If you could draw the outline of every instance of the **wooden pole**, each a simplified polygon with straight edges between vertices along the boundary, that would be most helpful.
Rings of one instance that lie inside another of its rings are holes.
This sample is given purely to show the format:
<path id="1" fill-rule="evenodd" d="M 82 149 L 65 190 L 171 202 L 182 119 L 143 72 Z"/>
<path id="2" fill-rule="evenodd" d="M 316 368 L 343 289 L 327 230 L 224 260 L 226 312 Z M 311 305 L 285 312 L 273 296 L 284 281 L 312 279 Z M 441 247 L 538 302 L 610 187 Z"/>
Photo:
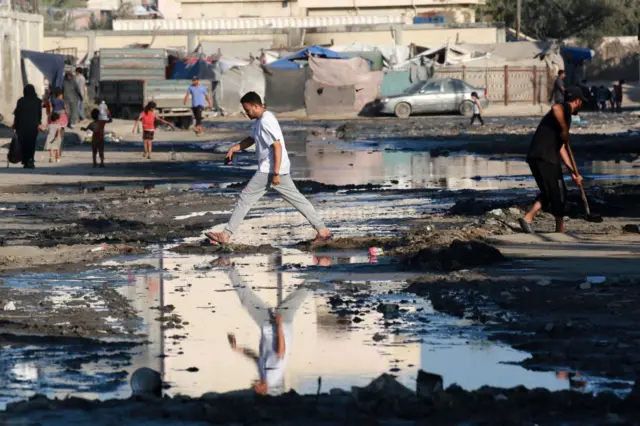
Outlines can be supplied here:
<path id="1" fill-rule="evenodd" d="M 508 73 L 508 67 L 506 64 L 504 67 L 504 106 L 508 105 L 509 93 L 508 86 L 509 82 Z"/>
<path id="2" fill-rule="evenodd" d="M 516 0 L 516 41 L 519 41 L 520 37 L 521 25 L 521 0 Z"/>

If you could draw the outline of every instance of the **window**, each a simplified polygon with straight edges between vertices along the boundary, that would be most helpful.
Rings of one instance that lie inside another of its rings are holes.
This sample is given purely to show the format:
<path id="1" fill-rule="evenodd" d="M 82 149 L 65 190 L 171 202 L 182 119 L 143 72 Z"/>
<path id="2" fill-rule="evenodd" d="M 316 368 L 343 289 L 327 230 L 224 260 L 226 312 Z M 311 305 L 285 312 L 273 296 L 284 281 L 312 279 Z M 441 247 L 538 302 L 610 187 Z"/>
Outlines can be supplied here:
<path id="1" fill-rule="evenodd" d="M 439 81 L 434 81 L 436 82 L 431 82 L 427 84 L 423 87 L 422 91 L 426 93 L 440 93 L 441 89 L 441 82 Z"/>

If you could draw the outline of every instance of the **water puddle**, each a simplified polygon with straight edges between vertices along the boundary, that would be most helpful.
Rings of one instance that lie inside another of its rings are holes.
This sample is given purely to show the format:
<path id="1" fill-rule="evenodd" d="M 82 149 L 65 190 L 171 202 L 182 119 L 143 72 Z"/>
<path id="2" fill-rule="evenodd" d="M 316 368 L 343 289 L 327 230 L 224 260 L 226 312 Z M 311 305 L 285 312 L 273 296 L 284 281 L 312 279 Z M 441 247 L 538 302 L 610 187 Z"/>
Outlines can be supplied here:
<path id="1" fill-rule="evenodd" d="M 481 327 L 436 312 L 429 301 L 402 292 L 405 280 L 412 275 L 398 272 L 382 258 L 372 259 L 364 252 L 325 253 L 317 256 L 286 249 L 276 255 L 206 257 L 177 255 L 158 248 L 153 254 L 135 259 L 124 258 L 107 261 L 91 272 L 76 274 L 14 276 L 4 284 L 31 290 L 42 282 L 57 280 L 60 286 L 47 298 L 60 305 L 65 299 L 64 293 L 73 293 L 97 285 L 108 285 L 130 300 L 138 313 L 137 325 L 150 343 L 142 345 L 114 342 L 107 346 L 97 346 L 81 342 L 54 345 L 4 343 L 0 374 L 0 405 L 37 392 L 60 397 L 72 394 L 92 398 L 126 397 L 130 395 L 128 379 L 137 368 L 149 367 L 159 371 L 170 386 L 166 393 L 198 396 L 207 392 L 223 392 L 252 388 L 261 378 L 271 394 L 294 389 L 300 393 L 317 393 L 320 377 L 322 391 L 366 384 L 383 372 L 390 372 L 412 389 L 419 369 L 441 374 L 446 385 L 456 383 L 469 391 L 485 385 L 508 387 L 521 385 L 559 390 L 576 386 L 567 374 L 529 371 L 515 364 L 527 358 L 527 354 L 488 340 Z M 598 378 L 583 377 L 581 390 L 592 392 L 607 386 Z M 273 322 L 277 313 L 282 319 L 283 353 L 278 356 L 277 343 L 278 331 Z M 237 347 L 231 348 L 229 335 L 233 335 Z M 114 322 L 124 322 L 123 318 L 113 318 Z"/>
<path id="2" fill-rule="evenodd" d="M 393 189 L 501 190 L 519 188 L 535 188 L 535 182 L 523 157 L 491 156 L 449 151 L 456 149 L 457 142 L 386 139 L 378 139 L 351 141 L 327 140 L 307 140 L 299 136 L 293 135 L 287 139 L 287 147 L 291 157 L 292 174 L 295 179 L 307 179 L 330 185 L 358 185 L 377 184 Z M 587 183 L 596 184 L 640 181 L 640 159 L 628 159 L 624 161 L 588 161 L 577 158 L 578 166 Z M 201 162 L 197 166 L 202 169 L 248 178 L 255 168 L 254 153 L 237 153 L 231 167 L 209 162 Z M 221 142 L 215 151 L 226 151 L 228 144 Z"/>

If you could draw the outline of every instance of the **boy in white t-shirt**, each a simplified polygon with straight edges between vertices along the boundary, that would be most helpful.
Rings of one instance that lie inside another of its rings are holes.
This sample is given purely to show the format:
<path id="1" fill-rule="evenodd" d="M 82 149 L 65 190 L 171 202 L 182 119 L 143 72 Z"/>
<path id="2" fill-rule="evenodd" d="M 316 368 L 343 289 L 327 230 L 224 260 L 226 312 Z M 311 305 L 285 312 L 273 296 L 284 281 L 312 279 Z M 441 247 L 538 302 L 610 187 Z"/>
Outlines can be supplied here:
<path id="1" fill-rule="evenodd" d="M 277 119 L 271 112 L 266 110 L 259 95 L 254 92 L 249 92 L 242 97 L 241 103 L 247 116 L 255 121 L 253 125 L 251 136 L 232 146 L 228 151 L 226 158 L 230 161 L 234 153 L 246 149 L 255 144 L 256 148 L 256 154 L 259 166 L 258 170 L 242 192 L 230 219 L 223 232 L 216 233 L 212 232 L 205 234 L 212 241 L 221 244 L 229 243 L 230 239 L 250 209 L 269 189 L 273 188 L 305 217 L 317 231 L 316 242 L 326 240 L 331 237 L 331 233 L 326 227 L 311 204 L 297 189 L 290 175 L 290 163 L 283 135 Z"/>

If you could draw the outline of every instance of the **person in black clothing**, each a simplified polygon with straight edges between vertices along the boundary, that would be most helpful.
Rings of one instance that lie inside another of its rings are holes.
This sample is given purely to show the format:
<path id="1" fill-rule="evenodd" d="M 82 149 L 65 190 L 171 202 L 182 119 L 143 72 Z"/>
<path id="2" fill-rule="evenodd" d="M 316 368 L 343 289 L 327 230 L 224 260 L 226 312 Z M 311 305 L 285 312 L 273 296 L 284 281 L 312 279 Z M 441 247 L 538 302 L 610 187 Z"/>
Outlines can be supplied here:
<path id="1" fill-rule="evenodd" d="M 562 174 L 561 162 L 565 164 L 575 182 L 579 183 L 582 179 L 577 170 L 574 170 L 569 157 L 566 144 L 569 140 L 569 130 L 571 123 L 571 116 L 577 114 L 583 103 L 587 101 L 578 87 L 572 87 L 567 92 L 567 101 L 562 104 L 555 104 L 541 121 L 532 139 L 527 156 L 527 160 L 540 192 L 531 209 L 523 218 L 519 219 L 520 226 L 525 233 L 534 233 L 531 225 L 536 215 L 543 209 L 554 215 L 556 223 L 556 232 L 565 233 L 564 217 L 566 190 Z"/>
<path id="2" fill-rule="evenodd" d="M 22 153 L 22 163 L 25 168 L 35 168 L 34 159 L 38 134 L 41 128 L 42 116 L 42 102 L 37 96 L 34 86 L 30 84 L 23 89 L 23 97 L 18 100 L 14 113 L 14 119 L 13 128 L 17 135 L 20 142 Z"/>

